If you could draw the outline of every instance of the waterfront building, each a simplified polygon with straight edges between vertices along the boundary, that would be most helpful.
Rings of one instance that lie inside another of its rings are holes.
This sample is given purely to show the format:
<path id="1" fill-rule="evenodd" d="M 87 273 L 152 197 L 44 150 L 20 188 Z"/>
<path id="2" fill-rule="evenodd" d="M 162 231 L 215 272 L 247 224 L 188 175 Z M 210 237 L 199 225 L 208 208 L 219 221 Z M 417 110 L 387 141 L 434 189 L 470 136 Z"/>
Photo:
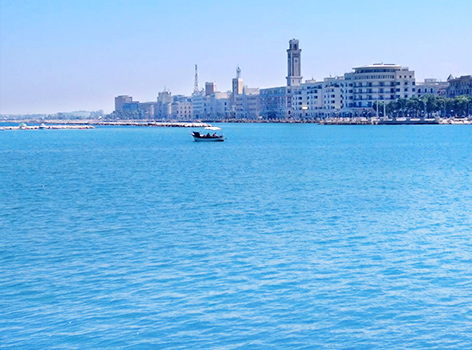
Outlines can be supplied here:
<path id="1" fill-rule="evenodd" d="M 339 111 L 344 107 L 344 103 L 345 89 L 344 90 L 345 82 L 345 78 L 342 76 L 338 77 L 333 77 L 325 78 L 323 82 L 323 109 L 326 114 L 331 115 Z"/>
<path id="2" fill-rule="evenodd" d="M 181 95 L 176 95 L 173 99 L 171 106 L 171 116 L 172 120 L 188 121 L 193 119 L 193 112 L 192 99 L 188 97 Z"/>
<path id="3" fill-rule="evenodd" d="M 329 77 L 320 82 L 313 80 L 308 80 L 301 84 L 300 88 L 293 91 L 292 101 L 293 117 L 299 119 L 305 119 L 322 118 L 339 113 L 344 106 L 344 79 L 343 75 L 338 77 Z"/>
<path id="4" fill-rule="evenodd" d="M 301 119 L 310 119 L 315 117 L 323 108 L 323 88 L 324 86 L 322 82 L 318 82 L 313 79 L 305 81 L 302 85 L 300 89 L 296 93 L 297 98 L 292 99 L 292 107 L 294 110 L 294 114 L 296 118 Z"/>
<path id="5" fill-rule="evenodd" d="M 192 105 L 193 119 L 203 120 L 207 119 L 214 120 L 220 120 L 228 118 L 231 116 L 232 107 L 230 92 L 221 92 L 216 91 L 207 96 L 202 92 L 194 93 L 190 99 Z"/>
<path id="6" fill-rule="evenodd" d="M 232 110 L 231 105 L 231 97 L 229 92 L 220 92 L 216 91 L 210 95 L 207 105 L 206 109 L 208 118 L 213 119 L 220 120 L 228 118 L 231 114 Z"/>
<path id="7" fill-rule="evenodd" d="M 376 64 L 352 68 L 355 72 L 345 73 L 345 90 L 344 92 L 345 106 L 350 108 L 354 111 L 362 109 L 367 109 L 372 107 L 376 101 L 389 102 L 401 98 L 410 98 L 416 95 L 415 72 L 399 65 L 378 63 Z"/>
<path id="8" fill-rule="evenodd" d="M 446 90 L 447 97 L 452 98 L 459 96 L 464 95 L 472 96 L 472 75 L 466 75 L 468 76 L 463 76 L 456 78 L 450 76 L 448 79 L 449 86 Z"/>
<path id="9" fill-rule="evenodd" d="M 242 94 L 235 96 L 234 103 L 235 118 L 239 119 L 257 119 L 260 115 L 260 90 L 257 88 L 248 88 L 246 85 L 243 89 Z"/>
<path id="10" fill-rule="evenodd" d="M 120 113 L 118 112 L 123 112 L 123 106 L 124 104 L 132 102 L 132 97 L 127 95 L 121 95 L 116 97 L 115 98 L 115 112 Z"/>
<path id="11" fill-rule="evenodd" d="M 206 113 L 208 105 L 208 97 L 204 95 L 205 94 L 201 91 L 197 91 L 192 94 L 191 98 L 192 104 L 193 118 L 199 120 L 203 119 L 207 117 L 207 113 Z"/>
<path id="12" fill-rule="evenodd" d="M 262 89 L 260 91 L 260 96 L 261 116 L 265 119 L 282 119 L 286 118 L 289 110 L 288 105 L 288 98 L 289 100 L 288 91 L 288 87 L 283 86 L 281 87 L 277 87 Z"/>
<path id="13" fill-rule="evenodd" d="M 442 81 L 438 81 L 437 79 L 428 78 L 421 82 L 416 82 L 416 88 L 417 96 L 420 97 L 427 95 L 429 95 L 444 96 L 446 92 L 446 88 L 450 85 L 449 84 L 446 80 L 446 82 Z"/>
<path id="14" fill-rule="evenodd" d="M 157 104 L 155 110 L 155 118 L 164 120 L 169 118 L 171 115 L 171 105 L 173 101 L 172 93 L 169 91 L 165 90 L 163 91 L 158 93 L 157 100 Z"/>

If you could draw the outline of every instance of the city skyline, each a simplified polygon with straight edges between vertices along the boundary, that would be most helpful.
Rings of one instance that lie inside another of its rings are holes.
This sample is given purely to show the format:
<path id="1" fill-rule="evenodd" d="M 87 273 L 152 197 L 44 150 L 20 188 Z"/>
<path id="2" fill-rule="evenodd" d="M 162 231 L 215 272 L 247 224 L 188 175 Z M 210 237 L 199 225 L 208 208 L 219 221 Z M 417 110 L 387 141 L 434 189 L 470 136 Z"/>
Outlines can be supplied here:
<path id="1" fill-rule="evenodd" d="M 206 81 L 215 82 L 220 91 L 230 90 L 236 67 L 240 66 L 245 86 L 265 88 L 286 85 L 286 46 L 289 39 L 298 38 L 303 52 L 302 80 L 313 78 L 317 80 L 351 71 L 353 67 L 379 62 L 399 64 L 415 70 L 417 81 L 427 78 L 446 80 L 449 73 L 456 76 L 470 74 L 472 70 L 472 49 L 469 45 L 472 29 L 467 16 L 472 10 L 472 2 L 459 0 L 448 4 L 437 1 L 400 1 L 372 6 L 367 0 L 354 3 L 339 0 L 330 3 L 297 1 L 289 3 L 269 2 L 226 4 L 213 1 L 198 4 L 184 1 L 172 3 L 141 1 L 135 3 L 103 1 L 95 4 L 51 2 L 0 0 L 1 12 L 0 49 L 0 114 L 54 113 L 62 111 L 103 109 L 108 113 L 113 110 L 113 96 L 125 94 L 135 96 L 144 101 L 152 101 L 165 87 L 174 94 L 190 95 L 193 89 L 194 63 L 198 64 L 201 89 Z"/>

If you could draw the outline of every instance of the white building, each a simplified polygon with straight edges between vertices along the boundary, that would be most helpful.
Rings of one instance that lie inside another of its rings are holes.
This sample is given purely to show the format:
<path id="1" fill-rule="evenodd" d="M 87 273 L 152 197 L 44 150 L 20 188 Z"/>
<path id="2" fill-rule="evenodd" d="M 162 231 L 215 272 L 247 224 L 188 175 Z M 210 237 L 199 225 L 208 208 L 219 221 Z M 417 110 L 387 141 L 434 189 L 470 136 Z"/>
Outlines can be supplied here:
<path id="1" fill-rule="evenodd" d="M 425 79 L 424 82 L 417 82 L 416 84 L 417 90 L 416 90 L 418 98 L 427 95 L 445 95 L 447 87 L 449 86 L 449 82 L 440 81 L 439 80 L 430 78 L 431 79 Z"/>
<path id="2" fill-rule="evenodd" d="M 158 95 L 157 99 L 157 103 L 155 107 L 155 117 L 159 119 L 168 119 L 171 115 L 171 105 L 173 101 L 173 99 L 172 95 L 170 91 L 164 90 L 163 92 L 159 92 Z"/>
<path id="3" fill-rule="evenodd" d="M 193 109 L 192 102 L 191 98 L 180 95 L 176 95 L 178 96 L 174 96 L 173 101 L 171 105 L 171 116 L 173 120 L 180 120 L 187 121 L 193 119 Z"/>
<path id="4" fill-rule="evenodd" d="M 415 72 L 399 65 L 378 63 L 371 65 L 353 68 L 354 72 L 344 74 L 345 82 L 344 102 L 345 106 L 354 110 L 371 108 L 376 101 L 384 101 L 389 102 L 399 98 L 410 98 L 416 95 Z"/>
<path id="5" fill-rule="evenodd" d="M 196 119 L 200 120 L 206 118 L 207 118 L 207 112 L 206 114 L 207 106 L 207 102 L 208 98 L 204 95 L 203 91 L 199 91 L 194 93 L 193 92 L 191 99 L 192 103 L 193 115 L 194 119 Z"/>
<path id="6" fill-rule="evenodd" d="M 237 119 L 257 119 L 260 115 L 260 108 L 261 110 L 260 101 L 260 90 L 257 88 L 249 88 L 245 86 L 241 95 L 237 95 L 234 100 L 234 107 L 235 115 Z"/>
<path id="7" fill-rule="evenodd" d="M 215 92 L 210 95 L 209 102 L 207 106 L 207 110 L 209 118 L 214 119 L 226 119 L 232 110 L 231 105 L 231 100 L 229 92 Z"/>
<path id="8" fill-rule="evenodd" d="M 344 77 L 333 77 L 325 78 L 324 81 L 318 82 L 315 80 L 308 80 L 301 84 L 300 88 L 293 90 L 292 101 L 293 117 L 300 119 L 309 119 L 326 117 L 340 112 L 340 111 L 344 106 Z"/>
<path id="9" fill-rule="evenodd" d="M 193 118 L 200 120 L 205 119 L 216 120 L 220 120 L 228 118 L 231 114 L 231 98 L 229 92 L 221 92 L 215 91 L 208 96 L 201 92 L 193 94 L 190 100 L 192 105 L 193 113 Z"/>

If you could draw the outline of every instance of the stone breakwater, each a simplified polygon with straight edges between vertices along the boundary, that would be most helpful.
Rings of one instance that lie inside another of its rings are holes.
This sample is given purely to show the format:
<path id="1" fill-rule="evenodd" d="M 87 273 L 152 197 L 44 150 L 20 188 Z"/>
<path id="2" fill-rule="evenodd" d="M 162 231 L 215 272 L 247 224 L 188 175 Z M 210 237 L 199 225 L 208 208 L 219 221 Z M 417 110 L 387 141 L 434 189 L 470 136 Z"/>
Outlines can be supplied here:
<path id="1" fill-rule="evenodd" d="M 0 127 L 0 130 L 34 130 L 53 129 L 57 129 L 61 130 L 70 129 L 93 129 L 96 127 L 89 125 L 42 125 L 38 126 L 38 125 L 33 126 L 22 125 L 18 126 L 10 126 Z"/>
<path id="2" fill-rule="evenodd" d="M 197 122 L 145 122 L 123 121 L 112 122 L 98 121 L 99 122 L 91 121 L 51 121 L 55 124 L 28 125 L 24 122 L 17 126 L 8 126 L 0 127 L 0 130 L 28 130 L 51 129 L 92 129 L 96 126 L 128 126 L 151 127 L 178 127 L 193 128 L 210 127 L 212 124 Z M 29 121 L 30 123 L 35 121 Z"/>

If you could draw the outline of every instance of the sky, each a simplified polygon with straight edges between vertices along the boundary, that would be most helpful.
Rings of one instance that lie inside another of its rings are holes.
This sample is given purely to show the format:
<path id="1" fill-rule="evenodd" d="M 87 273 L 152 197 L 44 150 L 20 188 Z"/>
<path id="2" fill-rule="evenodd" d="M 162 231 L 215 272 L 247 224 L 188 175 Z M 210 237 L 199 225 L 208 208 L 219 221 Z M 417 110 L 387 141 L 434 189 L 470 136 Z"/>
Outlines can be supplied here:
<path id="1" fill-rule="evenodd" d="M 54 113 L 81 110 L 103 110 L 108 113 L 114 109 L 114 96 L 126 94 L 141 102 L 155 101 L 158 93 L 166 88 L 174 94 L 191 95 L 194 83 L 194 65 L 198 64 L 200 88 L 207 81 L 215 82 L 219 91 L 229 91 L 236 69 L 240 65 L 245 86 L 262 88 L 285 85 L 287 42 L 294 37 L 300 40 L 303 79 L 321 80 L 329 76 L 341 75 L 355 67 L 379 62 L 400 64 L 416 71 L 417 82 L 427 78 L 446 80 L 449 74 L 456 76 L 472 74 L 472 0 L 355 0 L 242 0 L 236 1 L 186 0 L 0 0 L 0 114 Z"/>

